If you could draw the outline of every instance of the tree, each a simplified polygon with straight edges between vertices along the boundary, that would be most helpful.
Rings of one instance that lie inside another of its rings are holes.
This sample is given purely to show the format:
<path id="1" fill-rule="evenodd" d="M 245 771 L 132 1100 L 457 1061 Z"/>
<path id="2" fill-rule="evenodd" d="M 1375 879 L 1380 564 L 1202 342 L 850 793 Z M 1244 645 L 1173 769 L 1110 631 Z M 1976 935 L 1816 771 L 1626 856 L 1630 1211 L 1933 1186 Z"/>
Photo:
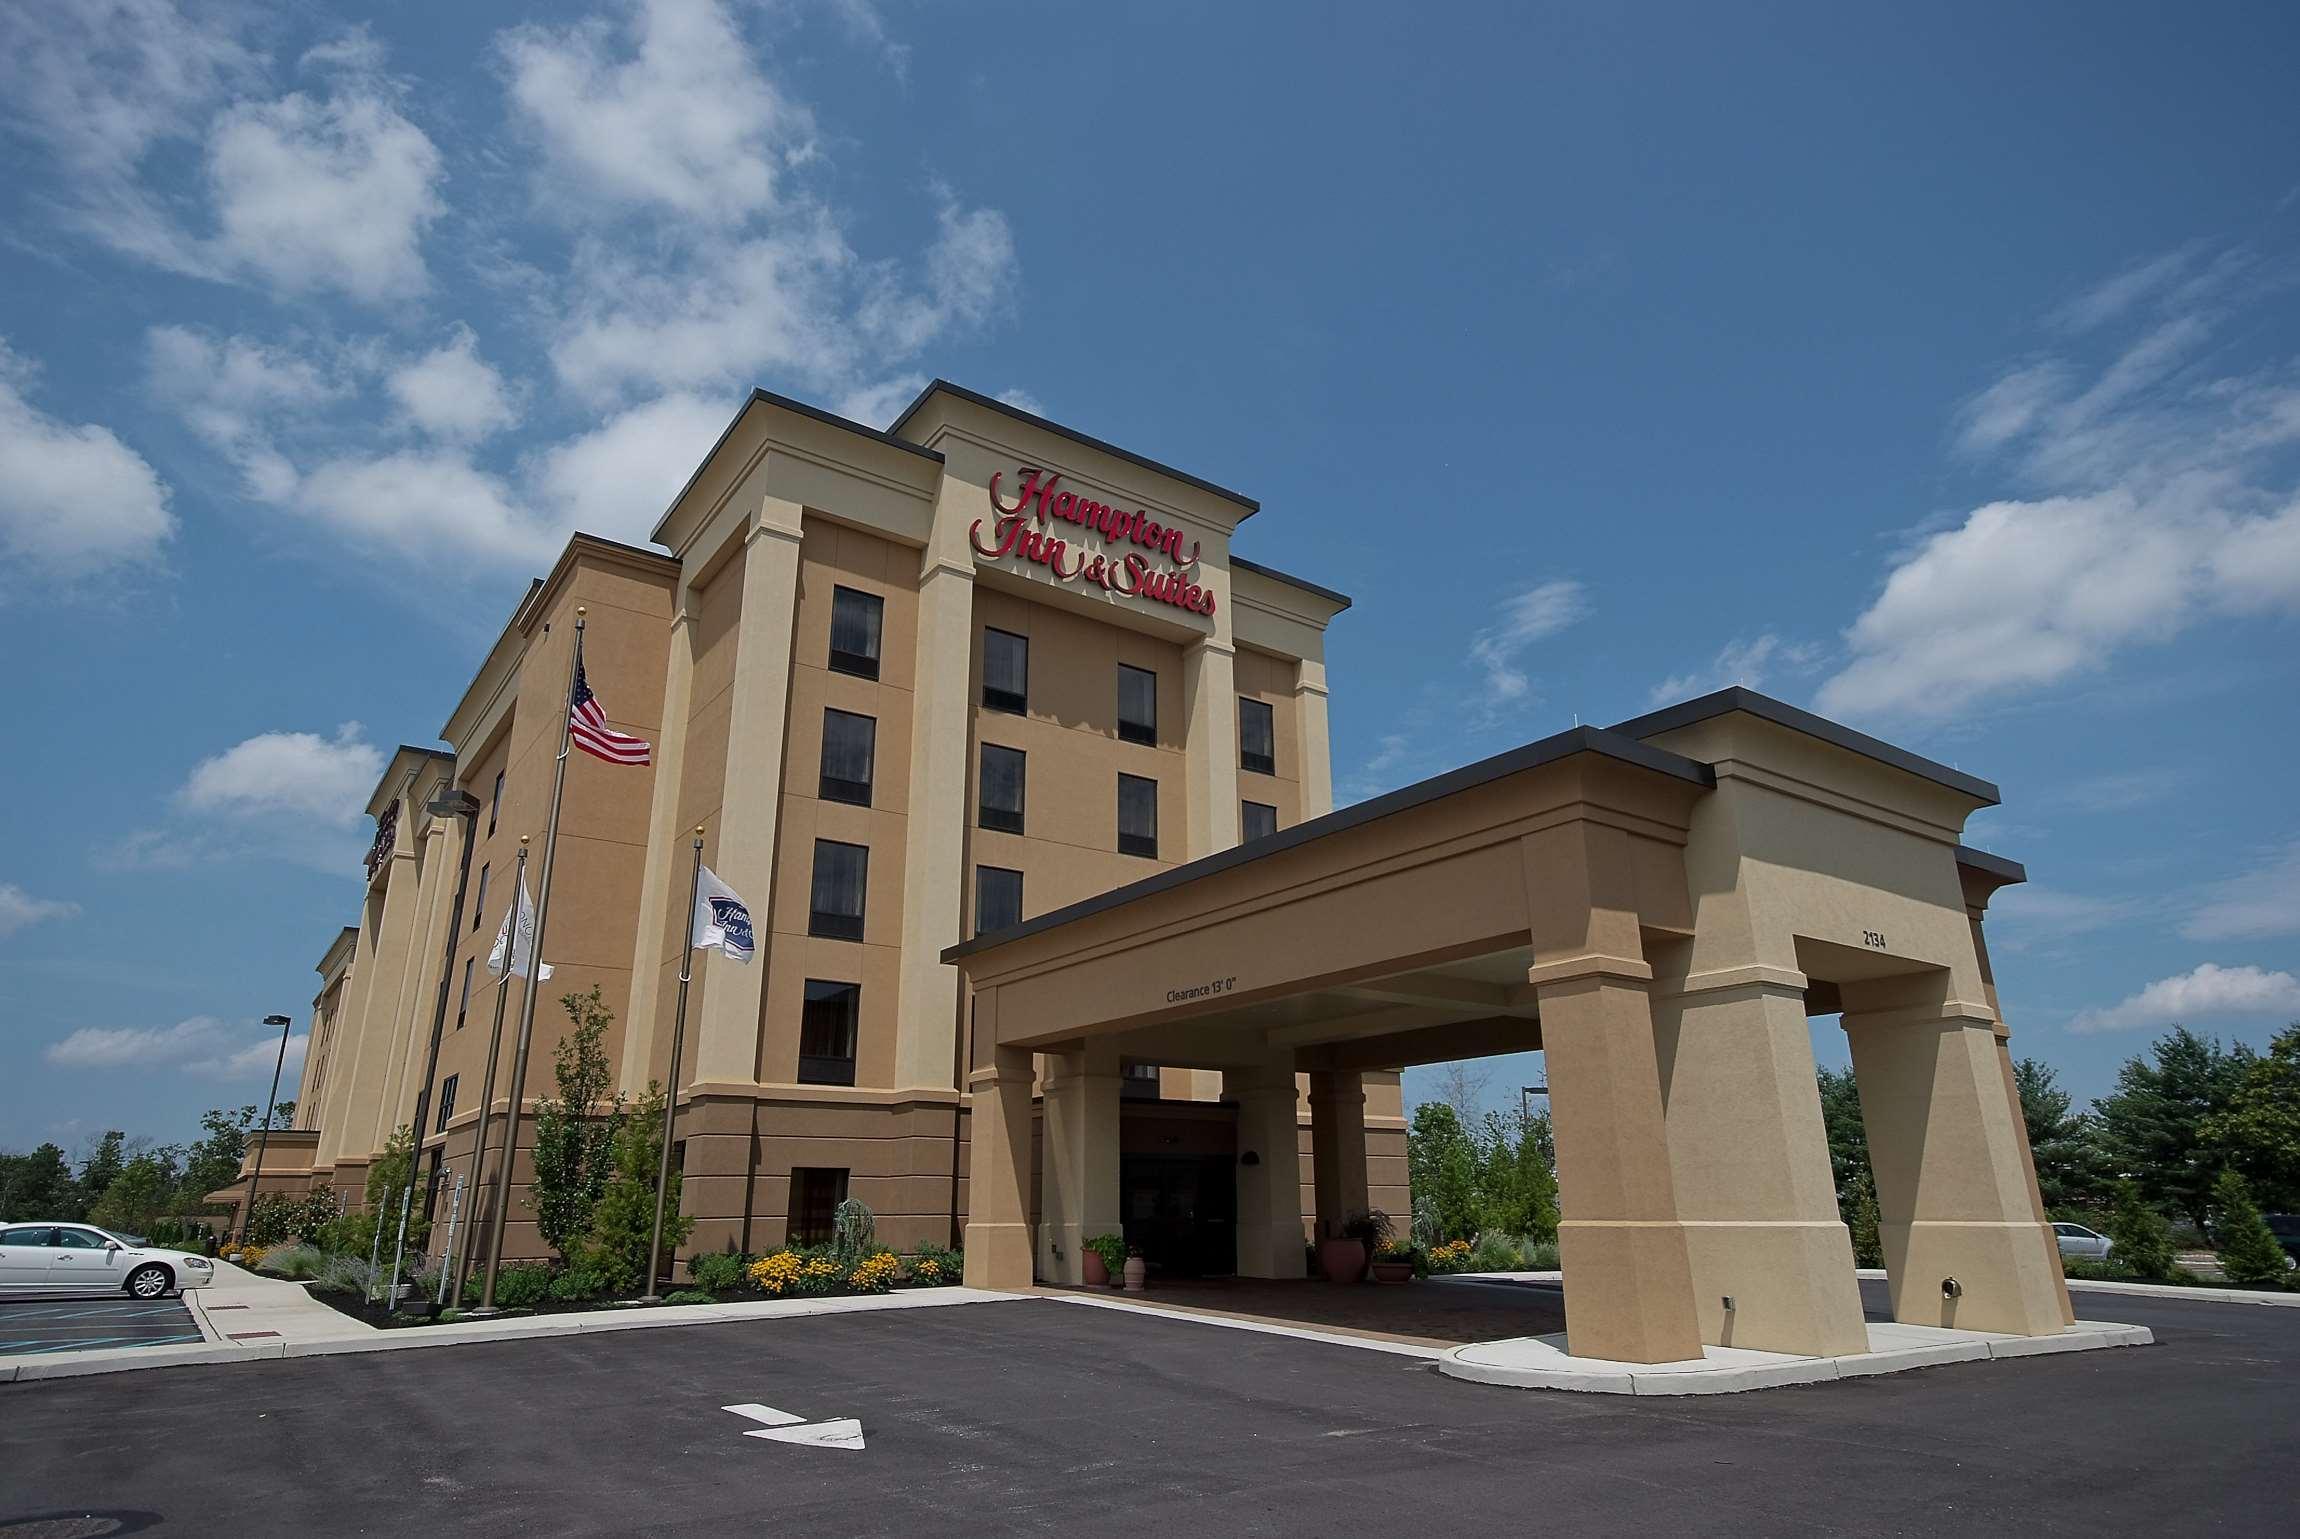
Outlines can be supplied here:
<path id="1" fill-rule="evenodd" d="M 416 1143 L 412 1127 L 403 1123 L 391 1134 L 384 1149 L 368 1168 L 365 1191 L 365 1207 L 371 1222 L 382 1225 L 382 1236 L 386 1250 L 399 1239 L 398 1218 L 404 1204 L 409 1211 L 404 1243 L 409 1252 L 421 1253 L 430 1226 L 422 1204 L 411 1202 L 401 1194 L 415 1177 Z"/>
<path id="2" fill-rule="evenodd" d="M 2173 1269 L 2174 1255 L 2170 1230 L 2163 1216 L 2147 1204 L 2138 1182 L 2127 1179 L 2118 1181 L 2114 1189 L 2115 1204 L 2105 1227 L 2112 1244 L 2110 1260 L 2135 1276 L 2145 1280 L 2168 1279 Z"/>
<path id="3" fill-rule="evenodd" d="M 1436 1065 L 1432 1070 L 1437 1088 L 1436 1098 L 1454 1110 L 1457 1124 L 1466 1129 L 1478 1119 L 1493 1072 L 1483 1061 L 1463 1060 Z"/>
<path id="4" fill-rule="evenodd" d="M 2286 1255 L 2262 1216 L 2242 1175 L 2232 1169 L 2223 1171 L 2214 1184 L 2214 1200 L 2218 1213 L 2214 1233 L 2221 1270 L 2230 1281 L 2255 1286 L 2285 1287 L 2290 1275 Z"/>
<path id="5" fill-rule="evenodd" d="M 1476 1140 L 1479 1229 L 1554 1244 L 1559 1220 L 1558 1191 L 1553 1167 L 1544 1150 L 1548 1116 L 1504 1118 L 1500 1113 L 1487 1112 Z"/>
<path id="6" fill-rule="evenodd" d="M 176 1210 L 184 1214 L 204 1210 L 208 1193 L 230 1187 L 241 1180 L 242 1163 L 253 1140 L 252 1131 L 260 1120 L 260 1107 L 252 1104 L 233 1109 L 214 1108 L 204 1113 L 200 1121 L 206 1135 L 189 1146 L 185 1158 Z M 282 1101 L 275 1104 L 272 1126 L 276 1129 L 292 1124 L 294 1102 Z"/>
<path id="7" fill-rule="evenodd" d="M 126 1164 L 125 1135 L 121 1130 L 108 1130 L 84 1156 L 78 1179 L 73 1212 L 59 1217 L 83 1218 L 121 1173 Z"/>
<path id="8" fill-rule="evenodd" d="M 2300 1021 L 2273 1036 L 2267 1054 L 2250 1060 L 2223 1108 L 2203 1120 L 2200 1135 L 2210 1151 L 2244 1176 L 2253 1192 L 2274 1211 L 2300 1210 Z"/>
<path id="9" fill-rule="evenodd" d="M 2208 1218 L 2212 1184 L 2219 1166 L 2206 1148 L 2203 1131 L 2206 1121 L 2226 1109 L 2256 1058 L 2246 1047 L 2224 1052 L 2216 1039 L 2202 1038 L 2180 1025 L 2152 1045 L 2153 1061 L 2136 1055 L 2121 1067 L 2115 1092 L 2097 1103 L 2102 1139 L 2112 1170 L 2136 1183 L 2147 1200 L 2185 1217 L 2201 1229 Z"/>
<path id="10" fill-rule="evenodd" d="M 128 1159 L 87 1213 L 88 1222 L 115 1232 L 140 1236 L 148 1233 L 154 1221 L 173 1207 L 179 1180 L 175 1152 L 171 1147 L 142 1152 Z"/>
<path id="11" fill-rule="evenodd" d="M 1425 1101 L 1415 1108 L 1408 1136 L 1409 1181 L 1413 1195 L 1417 1227 L 1427 1216 L 1426 1232 L 1416 1237 L 1431 1242 L 1474 1238 L 1479 1220 L 1475 1148 L 1451 1106 L 1442 1101 Z"/>
<path id="12" fill-rule="evenodd" d="M 1850 1068 L 1838 1070 L 1824 1067 L 1817 1070 L 1817 1083 L 1833 1178 L 1841 1214 L 1849 1215 L 1859 1194 L 1865 1189 L 1874 1202 L 1874 1191 L 1866 1145 L 1865 1128 L 1854 1073 Z"/>
<path id="13" fill-rule="evenodd" d="M 1841 1207 L 1849 1231 L 1856 1266 L 1873 1268 L 1885 1265 L 1881 1244 L 1881 1213 L 1875 1194 L 1871 1174 L 1865 1166 L 1856 1174 L 1852 1200 Z"/>
<path id="14" fill-rule="evenodd" d="M 561 1000 L 573 1027 L 558 1041 L 553 1066 L 559 1097 L 541 1102 L 535 1115 L 534 1180 L 527 1198 L 544 1240 L 572 1266 L 591 1232 L 594 1213 L 611 1175 L 614 1137 L 625 1115 L 622 1095 L 616 1094 L 606 1118 L 593 1117 L 592 1110 L 606 1097 L 612 1078 L 603 1040 L 614 1015 L 603 1005 L 601 991 L 595 984 L 586 995 L 565 994 Z"/>
<path id="15" fill-rule="evenodd" d="M 2091 1118 L 2074 1111 L 2071 1095 L 2058 1087 L 2055 1070 L 2037 1059 L 2024 1057 L 2014 1064 L 2014 1076 L 2043 1203 L 2048 1211 L 2097 1201 L 2106 1183 L 2097 1126 Z"/>
<path id="16" fill-rule="evenodd" d="M 659 1084 L 651 1081 L 645 1094 L 615 1130 L 611 1152 L 613 1172 L 595 1208 L 590 1239 L 584 1253 L 584 1264 L 607 1279 L 610 1293 L 627 1293 L 643 1282 L 652 1291 L 654 1280 L 644 1276 L 651 1247 L 656 1187 L 667 1101 Z M 674 1163 L 665 1195 L 662 1235 L 663 1257 L 667 1262 L 692 1231 L 695 1221 L 681 1213 L 682 1175 Z"/>
<path id="17" fill-rule="evenodd" d="M 43 1143 L 27 1154 L 7 1157 L 6 1173 L 0 1175 L 0 1216 L 12 1220 L 64 1219 L 78 1215 L 77 1190 L 65 1152 L 55 1143 Z"/>

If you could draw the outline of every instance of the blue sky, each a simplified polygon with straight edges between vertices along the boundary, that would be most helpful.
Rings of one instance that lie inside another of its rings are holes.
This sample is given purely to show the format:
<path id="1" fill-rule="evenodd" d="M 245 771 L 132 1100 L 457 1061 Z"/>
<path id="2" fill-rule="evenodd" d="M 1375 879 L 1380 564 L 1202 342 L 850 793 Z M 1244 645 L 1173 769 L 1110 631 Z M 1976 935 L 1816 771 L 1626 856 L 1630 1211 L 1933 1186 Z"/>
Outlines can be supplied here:
<path id="1" fill-rule="evenodd" d="M 1331 637 L 1337 787 L 1351 800 L 1549 732 L 1739 679 L 1998 780 L 2006 799 L 1971 835 L 2031 867 L 1992 932 L 2015 1041 L 2087 1096 L 2172 1018 L 2252 1043 L 2300 1012 L 2300 286 L 2300 103 L 2287 78 L 2300 26 L 2286 7 L 1579 8 L 966 5 L 600 0 L 585 6 L 0 4 L 0 642 L 16 734 L 0 769 L 0 1145 L 192 1131 L 201 1107 L 259 1097 L 271 1063 L 263 1013 L 307 1014 L 315 960 L 357 903 L 362 803 L 392 743 L 429 741 L 512 603 L 572 527 L 638 540 L 753 383 L 885 423 L 924 378 L 945 374 L 1261 498 L 1240 550 L 1358 597 Z"/>

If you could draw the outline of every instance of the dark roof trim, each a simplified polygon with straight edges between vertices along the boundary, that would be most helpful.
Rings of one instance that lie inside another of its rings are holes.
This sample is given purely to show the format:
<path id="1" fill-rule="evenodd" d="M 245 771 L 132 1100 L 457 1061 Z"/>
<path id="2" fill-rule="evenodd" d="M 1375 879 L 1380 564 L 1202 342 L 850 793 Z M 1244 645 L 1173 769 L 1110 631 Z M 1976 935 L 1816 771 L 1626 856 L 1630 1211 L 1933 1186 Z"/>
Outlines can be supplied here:
<path id="1" fill-rule="evenodd" d="M 1319 817 L 1264 839 L 1210 855 L 1013 926 L 944 949 L 940 958 L 946 962 L 1064 925 L 1431 802 L 1582 753 L 1594 753 L 1707 788 L 1715 784 L 1710 767 L 1678 754 L 1646 745 L 1604 729 L 1584 725 Z"/>
<path id="2" fill-rule="evenodd" d="M 1736 711 L 1749 713 L 1993 805 L 2002 801 L 1998 786 L 1738 685 L 1616 724 L 1611 730 L 1641 740 Z"/>
<path id="3" fill-rule="evenodd" d="M 452 751 L 423 747 L 402 743 L 397 748 L 397 753 L 412 753 L 436 760 L 443 760 L 452 763 L 456 756 Z"/>
<path id="4" fill-rule="evenodd" d="M 2003 885 L 2026 883 L 2028 873 L 2022 863 L 1973 847 L 1960 844 L 1955 849 L 1956 863 L 1998 878 Z"/>
<path id="5" fill-rule="evenodd" d="M 655 524 L 651 540 L 693 489 L 703 470 L 718 456 L 747 412 L 754 406 L 763 404 L 776 406 L 941 464 L 944 458 L 939 452 L 838 415 L 820 407 L 759 388 L 754 388 Z"/>
<path id="6" fill-rule="evenodd" d="M 934 394 L 943 393 L 996 412 L 1219 496 L 1245 509 L 1247 517 L 1261 508 L 1256 500 L 1216 484 L 959 385 L 938 378 L 931 382 L 897 419 L 889 431 L 897 434 Z"/>
<path id="7" fill-rule="evenodd" d="M 1350 608 L 1353 602 L 1347 595 L 1232 553 L 1229 558 L 1231 565 L 1314 594 L 1344 609 Z"/>

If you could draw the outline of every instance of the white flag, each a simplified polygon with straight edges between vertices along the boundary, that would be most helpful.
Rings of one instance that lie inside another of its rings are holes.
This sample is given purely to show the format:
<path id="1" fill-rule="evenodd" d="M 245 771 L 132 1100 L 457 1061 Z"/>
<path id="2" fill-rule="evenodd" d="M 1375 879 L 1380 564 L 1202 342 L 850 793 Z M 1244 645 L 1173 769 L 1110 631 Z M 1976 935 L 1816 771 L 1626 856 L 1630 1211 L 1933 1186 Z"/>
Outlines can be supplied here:
<path id="1" fill-rule="evenodd" d="M 507 911 L 488 958 L 490 975 L 501 978 L 513 973 L 524 976 L 532 953 L 534 914 L 523 878 L 515 905 Z M 538 979 L 550 979 L 553 970 L 548 963 L 539 968 Z M 513 938 L 515 915 L 516 919 L 516 943 Z"/>
<path id="2" fill-rule="evenodd" d="M 734 891 L 706 867 L 702 867 L 693 917 L 691 945 L 696 949 L 716 949 L 733 961 L 748 962 L 754 950 L 754 932 L 749 909 Z"/>

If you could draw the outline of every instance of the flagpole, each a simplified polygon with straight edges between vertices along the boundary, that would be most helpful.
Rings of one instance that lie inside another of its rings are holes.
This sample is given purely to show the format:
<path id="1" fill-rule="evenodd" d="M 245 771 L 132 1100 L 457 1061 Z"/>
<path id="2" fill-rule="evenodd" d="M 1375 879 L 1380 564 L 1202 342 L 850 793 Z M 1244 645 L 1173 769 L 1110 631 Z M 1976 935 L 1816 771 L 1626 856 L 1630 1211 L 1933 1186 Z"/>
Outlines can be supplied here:
<path id="1" fill-rule="evenodd" d="M 662 1234 L 673 1149 L 672 1131 L 675 1119 L 683 1045 L 683 1031 L 694 952 L 693 923 L 698 902 L 705 829 L 699 824 L 694 831 L 690 896 L 684 924 L 679 981 L 669 1065 L 647 1279 L 647 1293 L 636 1302 L 651 1304 L 662 1302 L 655 1291 L 659 1275 Z"/>
<path id="2" fill-rule="evenodd" d="M 456 1260 L 452 1298 L 460 1309 L 479 1230 L 477 1205 L 484 1189 L 487 1134 L 499 1062 L 513 956 L 515 952 L 518 912 L 525 889 L 524 875 L 529 852 L 529 835 L 520 835 L 511 908 L 507 919 L 511 938 L 505 942 L 504 974 L 496 982 L 495 1002 L 480 1103 L 481 1110 L 476 1136 L 473 1170 L 469 1184 L 475 1207 L 473 1221 L 466 1226 L 463 1246 Z"/>
<path id="3" fill-rule="evenodd" d="M 506 1225 L 510 1181 L 522 1111 L 544 941 L 571 737 L 573 691 L 581 666 L 586 607 L 577 606 L 574 639 L 567 680 L 559 701 L 560 736 L 539 881 L 539 890 L 514 1060 L 505 1153 L 496 1176 L 495 1207 L 491 1220 L 491 1240 L 481 1304 L 473 1315 L 483 1318 L 498 1315 L 494 1295 Z M 588 1107 L 575 1110 L 577 1115 L 589 1115 Z M 517 943 L 517 922 L 514 918 L 514 951 Z"/>

